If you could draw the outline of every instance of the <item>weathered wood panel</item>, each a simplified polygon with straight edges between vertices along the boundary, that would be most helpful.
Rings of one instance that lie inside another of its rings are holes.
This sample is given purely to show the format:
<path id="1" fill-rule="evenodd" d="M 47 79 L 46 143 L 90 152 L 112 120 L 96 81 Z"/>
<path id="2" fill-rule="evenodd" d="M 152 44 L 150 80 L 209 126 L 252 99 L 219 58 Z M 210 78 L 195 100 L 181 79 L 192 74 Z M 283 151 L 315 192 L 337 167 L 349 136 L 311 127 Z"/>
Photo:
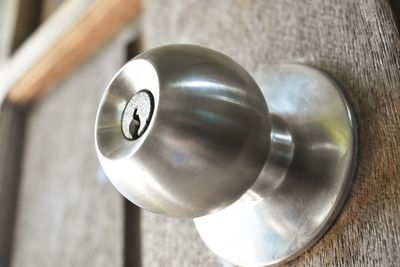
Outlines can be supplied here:
<path id="1" fill-rule="evenodd" d="M 145 25 L 145 48 L 174 43 L 193 43 L 203 45 L 224 52 L 235 59 L 250 71 L 255 70 L 261 63 L 302 62 L 316 66 L 329 72 L 343 85 L 352 100 L 358 117 L 360 138 L 360 148 L 359 163 L 353 189 L 346 206 L 334 225 L 318 244 L 289 264 L 295 266 L 398 266 L 400 262 L 400 77 L 400 37 L 388 2 L 384 0 L 344 1 L 335 0 L 281 1 L 268 0 L 248 1 L 244 0 L 228 1 L 166 1 L 152 0 L 146 2 Z M 189 221 L 175 220 L 144 212 L 142 218 L 143 266 L 219 266 L 218 259 L 209 252 L 197 235 L 193 224 Z"/>
<path id="2" fill-rule="evenodd" d="M 26 147 L 23 160 L 22 176 L 18 204 L 16 229 L 13 248 L 12 267 L 33 266 L 49 267 L 58 266 L 106 266 L 123 266 L 124 228 L 124 201 L 120 194 L 116 191 L 102 172 L 98 162 L 95 150 L 93 132 L 96 111 L 101 96 L 109 81 L 115 73 L 126 61 L 125 44 L 136 35 L 134 25 L 130 25 L 110 43 L 77 70 L 47 97 L 38 103 L 30 110 L 26 134 Z"/>

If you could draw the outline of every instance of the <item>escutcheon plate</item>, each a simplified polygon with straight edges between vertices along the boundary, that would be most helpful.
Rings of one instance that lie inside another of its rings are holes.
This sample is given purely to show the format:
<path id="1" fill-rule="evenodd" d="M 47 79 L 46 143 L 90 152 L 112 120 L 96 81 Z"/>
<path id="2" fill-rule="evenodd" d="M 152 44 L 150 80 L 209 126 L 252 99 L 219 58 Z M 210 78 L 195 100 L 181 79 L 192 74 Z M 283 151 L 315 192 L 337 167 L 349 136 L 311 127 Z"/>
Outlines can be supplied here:
<path id="1" fill-rule="evenodd" d="M 337 216 L 344 203 L 354 175 L 357 152 L 357 132 L 355 120 L 349 103 L 338 85 L 325 73 L 309 66 L 297 64 L 287 64 L 271 67 L 262 67 L 253 76 L 262 90 L 271 114 L 278 116 L 287 123 L 295 145 L 291 164 L 280 185 L 268 196 L 250 201 L 239 200 L 227 208 L 217 213 L 193 219 L 201 237 L 214 253 L 231 263 L 243 266 L 270 266 L 282 263 L 294 258 L 315 244 L 328 229 Z"/>

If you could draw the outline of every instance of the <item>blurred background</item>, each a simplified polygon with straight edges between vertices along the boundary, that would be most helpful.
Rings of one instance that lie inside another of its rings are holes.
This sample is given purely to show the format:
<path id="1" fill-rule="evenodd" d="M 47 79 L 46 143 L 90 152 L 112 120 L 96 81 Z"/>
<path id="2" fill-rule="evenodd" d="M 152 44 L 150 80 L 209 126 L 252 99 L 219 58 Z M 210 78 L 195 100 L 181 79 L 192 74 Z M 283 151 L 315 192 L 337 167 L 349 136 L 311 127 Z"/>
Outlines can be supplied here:
<path id="1" fill-rule="evenodd" d="M 99 166 L 94 148 L 93 131 L 96 109 L 103 91 L 112 77 L 121 66 L 140 51 L 140 39 L 138 17 L 141 8 L 139 1 L 47 0 L 0 0 L 0 75 L 3 84 L 0 95 L 2 106 L 0 113 L 0 266 L 141 266 L 138 209 L 125 201 L 109 182 Z M 14 99 L 11 95 L 13 90 L 20 91 Z M 124 253 L 129 247 L 129 254 Z"/>
<path id="2" fill-rule="evenodd" d="M 361 149 L 357 175 L 351 195 L 342 213 L 330 231 L 308 252 L 288 264 L 292 266 L 398 266 L 400 259 L 400 166 L 400 129 L 400 35 L 398 29 L 399 1 L 375 0 L 356 1 L 322 0 L 295 1 L 291 0 L 203 0 L 0 0 L 0 267 L 55 266 L 231 266 L 211 253 L 200 239 L 191 220 L 168 219 L 139 209 L 123 199 L 110 183 L 100 167 L 95 153 L 93 131 L 96 112 L 102 93 L 113 76 L 124 63 L 145 49 L 172 43 L 193 43 L 216 49 L 232 57 L 248 70 L 253 71 L 261 64 L 274 64 L 280 62 L 297 62 L 309 64 L 327 71 L 341 83 L 352 100 L 358 117 Z"/>

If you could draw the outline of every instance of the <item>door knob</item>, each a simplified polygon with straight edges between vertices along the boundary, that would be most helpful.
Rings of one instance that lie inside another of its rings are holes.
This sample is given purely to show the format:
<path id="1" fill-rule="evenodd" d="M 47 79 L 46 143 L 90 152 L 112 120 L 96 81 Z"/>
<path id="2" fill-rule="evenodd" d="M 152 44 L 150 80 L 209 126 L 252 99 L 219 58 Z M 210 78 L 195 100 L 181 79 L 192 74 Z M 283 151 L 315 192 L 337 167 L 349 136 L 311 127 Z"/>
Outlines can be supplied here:
<path id="1" fill-rule="evenodd" d="M 356 127 L 352 110 L 338 85 L 327 74 L 306 65 L 287 64 L 270 67 L 261 66 L 252 76 L 235 61 L 216 51 L 194 45 L 170 45 L 146 51 L 128 62 L 114 77 L 103 95 L 98 111 L 95 126 L 95 138 L 97 154 L 102 167 L 112 183 L 127 199 L 144 209 L 171 217 L 192 218 L 203 240 L 219 256 L 235 264 L 247 266 L 272 265 L 292 259 L 315 243 L 329 227 L 342 207 L 354 175 L 357 145 Z"/>

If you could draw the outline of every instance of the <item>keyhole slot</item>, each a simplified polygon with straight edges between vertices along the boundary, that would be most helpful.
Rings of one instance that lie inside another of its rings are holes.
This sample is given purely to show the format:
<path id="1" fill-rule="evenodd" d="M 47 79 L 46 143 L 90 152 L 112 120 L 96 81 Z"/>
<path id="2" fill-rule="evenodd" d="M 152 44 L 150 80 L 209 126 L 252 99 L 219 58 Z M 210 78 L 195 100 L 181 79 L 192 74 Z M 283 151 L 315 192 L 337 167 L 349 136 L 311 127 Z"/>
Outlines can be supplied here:
<path id="1" fill-rule="evenodd" d="M 137 113 L 138 109 L 136 107 L 135 109 L 132 118 L 132 120 L 129 127 L 129 130 L 131 134 L 133 139 L 137 139 L 139 136 L 138 132 L 140 128 L 140 118 L 138 114 Z"/>
<path id="2" fill-rule="evenodd" d="M 123 134 L 126 139 L 131 140 L 135 140 L 139 138 L 146 130 L 150 122 L 153 113 L 154 103 L 153 97 L 151 93 L 146 90 L 141 90 L 134 95 L 130 100 L 126 106 L 122 114 L 121 123 L 121 129 Z"/>

